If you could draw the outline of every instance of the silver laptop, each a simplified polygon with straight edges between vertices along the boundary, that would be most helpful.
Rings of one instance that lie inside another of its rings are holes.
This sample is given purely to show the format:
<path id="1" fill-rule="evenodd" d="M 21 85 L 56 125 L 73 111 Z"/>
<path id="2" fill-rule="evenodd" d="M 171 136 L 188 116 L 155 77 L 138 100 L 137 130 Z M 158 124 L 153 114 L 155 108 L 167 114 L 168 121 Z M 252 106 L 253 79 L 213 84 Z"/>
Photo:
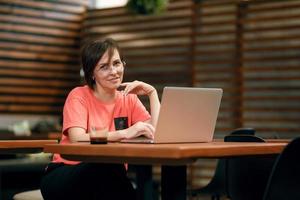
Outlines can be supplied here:
<path id="1" fill-rule="evenodd" d="M 142 138 L 139 137 L 127 140 L 122 140 L 122 142 L 145 143 L 180 143 L 203 142 L 208 142 L 212 141 L 222 96 L 223 91 L 219 88 L 201 88 L 179 87 L 165 87 L 163 92 L 160 111 L 157 126 L 154 135 L 154 139 Z"/>

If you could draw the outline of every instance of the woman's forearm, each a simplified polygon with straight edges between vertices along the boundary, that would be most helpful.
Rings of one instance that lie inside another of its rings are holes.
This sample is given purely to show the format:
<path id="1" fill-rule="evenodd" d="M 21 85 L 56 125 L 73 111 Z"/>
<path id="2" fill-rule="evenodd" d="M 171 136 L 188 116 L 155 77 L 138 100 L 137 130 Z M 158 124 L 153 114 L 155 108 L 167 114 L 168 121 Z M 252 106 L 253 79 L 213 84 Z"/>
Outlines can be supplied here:
<path id="1" fill-rule="evenodd" d="M 77 127 L 73 127 L 68 130 L 68 131 L 70 142 L 73 143 L 80 141 L 89 141 L 90 139 L 90 133 L 86 133 L 84 129 L 82 128 Z M 114 131 L 108 132 L 108 141 L 119 141 L 125 138 L 126 136 L 126 131 L 124 130 L 120 130 L 118 131 Z"/>
<path id="2" fill-rule="evenodd" d="M 151 119 L 151 124 L 155 127 L 156 127 L 158 119 L 160 107 L 160 103 L 157 92 L 155 89 L 148 95 L 149 97 L 150 103 Z"/>
<path id="3" fill-rule="evenodd" d="M 108 141 L 119 141 L 126 138 L 125 135 L 126 137 L 125 133 L 126 134 L 125 130 L 119 130 L 117 131 L 112 131 L 108 133 Z"/>
<path id="4" fill-rule="evenodd" d="M 74 143 L 80 141 L 88 141 L 90 138 L 89 134 L 86 134 L 84 129 L 82 128 L 77 127 L 73 127 L 68 130 L 69 139 L 71 143 Z"/>

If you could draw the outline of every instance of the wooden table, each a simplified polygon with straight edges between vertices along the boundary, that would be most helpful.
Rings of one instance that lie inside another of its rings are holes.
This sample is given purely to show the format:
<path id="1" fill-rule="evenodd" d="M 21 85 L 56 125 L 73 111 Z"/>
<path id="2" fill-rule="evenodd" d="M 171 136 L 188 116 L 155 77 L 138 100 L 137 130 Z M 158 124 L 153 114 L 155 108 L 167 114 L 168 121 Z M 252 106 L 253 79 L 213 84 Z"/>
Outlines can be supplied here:
<path id="1" fill-rule="evenodd" d="M 16 135 L 12 132 L 0 132 L 0 141 L 3 140 L 59 140 L 61 138 L 61 134 L 63 133 L 58 132 L 40 133 L 32 133 L 31 135 L 27 136 L 18 136 Z"/>
<path id="2" fill-rule="evenodd" d="M 162 199 L 179 199 L 186 199 L 186 165 L 194 162 L 200 158 L 217 158 L 237 156 L 258 155 L 279 154 L 287 144 L 287 142 L 269 142 L 265 143 L 229 142 L 216 141 L 209 143 L 172 144 L 136 144 L 114 143 L 110 143 L 103 145 L 92 145 L 88 143 L 64 144 L 53 144 L 45 145 L 44 152 L 61 154 L 65 158 L 71 160 L 75 160 L 87 162 L 122 163 L 145 165 L 161 164 L 162 166 L 161 180 L 162 194 Z"/>
<path id="3" fill-rule="evenodd" d="M 15 154 L 20 153 L 24 154 L 31 153 L 38 153 L 43 151 L 44 145 L 49 144 L 56 144 L 57 142 L 57 140 L 0 140 L 0 154 Z"/>

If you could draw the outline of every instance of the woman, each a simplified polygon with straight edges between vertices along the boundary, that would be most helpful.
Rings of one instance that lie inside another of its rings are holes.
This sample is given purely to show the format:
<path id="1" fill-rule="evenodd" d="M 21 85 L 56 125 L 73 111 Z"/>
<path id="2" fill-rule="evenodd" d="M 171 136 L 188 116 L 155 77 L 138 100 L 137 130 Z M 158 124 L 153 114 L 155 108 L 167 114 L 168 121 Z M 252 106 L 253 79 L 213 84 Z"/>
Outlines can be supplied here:
<path id="1" fill-rule="evenodd" d="M 87 86 L 77 87 L 70 92 L 65 102 L 63 114 L 63 131 L 61 143 L 71 143 L 83 140 L 89 140 L 89 132 L 96 130 L 100 131 L 108 129 L 108 141 L 118 141 L 124 139 L 128 139 L 143 135 L 152 139 L 157 121 L 160 105 L 157 93 L 154 87 L 143 82 L 137 81 L 122 83 L 125 64 L 121 51 L 117 43 L 112 39 L 107 39 L 102 42 L 98 41 L 91 42 L 84 47 L 82 53 L 82 64 Z M 53 159 L 53 162 L 48 165 L 46 173 L 41 182 L 41 191 L 45 200 L 72 199 L 80 199 L 84 200 L 91 199 L 136 199 L 135 194 L 131 184 L 126 175 L 125 165 L 121 164 L 108 164 L 84 163 L 65 160 L 56 154 Z M 147 95 L 150 101 L 151 117 L 137 97 L 137 95 Z M 125 88 L 123 91 L 116 90 L 121 86 Z"/>

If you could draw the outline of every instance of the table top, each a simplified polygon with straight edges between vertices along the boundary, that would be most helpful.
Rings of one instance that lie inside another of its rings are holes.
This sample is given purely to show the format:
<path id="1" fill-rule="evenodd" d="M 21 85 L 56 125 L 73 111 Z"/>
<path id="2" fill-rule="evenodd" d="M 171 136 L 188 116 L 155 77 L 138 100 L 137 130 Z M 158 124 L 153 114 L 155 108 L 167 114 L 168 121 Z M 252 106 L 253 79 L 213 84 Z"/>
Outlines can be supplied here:
<path id="1" fill-rule="evenodd" d="M 0 141 L 3 140 L 46 140 L 50 139 L 57 140 L 61 138 L 62 133 L 58 132 L 40 133 L 32 133 L 31 135 L 27 136 L 18 136 L 16 135 L 12 132 L 1 132 L 0 130 Z"/>
<path id="2" fill-rule="evenodd" d="M 199 158 L 218 158 L 234 156 L 260 155 L 275 154 L 279 154 L 287 144 L 287 142 L 268 142 L 264 143 L 242 142 L 231 142 L 215 141 L 208 143 L 191 143 L 169 144 L 140 144 L 118 143 L 112 143 L 97 145 L 92 145 L 88 143 L 58 144 L 51 144 L 45 145 L 44 152 L 51 153 L 60 153 L 65 159 L 92 162 L 100 162 L 121 163 L 126 162 L 134 164 L 186 164 L 194 162 Z"/>
<path id="3" fill-rule="evenodd" d="M 43 151 L 44 145 L 49 144 L 57 144 L 57 140 L 0 140 L 0 154 L 7 154 L 26 153 L 38 153 Z"/>

